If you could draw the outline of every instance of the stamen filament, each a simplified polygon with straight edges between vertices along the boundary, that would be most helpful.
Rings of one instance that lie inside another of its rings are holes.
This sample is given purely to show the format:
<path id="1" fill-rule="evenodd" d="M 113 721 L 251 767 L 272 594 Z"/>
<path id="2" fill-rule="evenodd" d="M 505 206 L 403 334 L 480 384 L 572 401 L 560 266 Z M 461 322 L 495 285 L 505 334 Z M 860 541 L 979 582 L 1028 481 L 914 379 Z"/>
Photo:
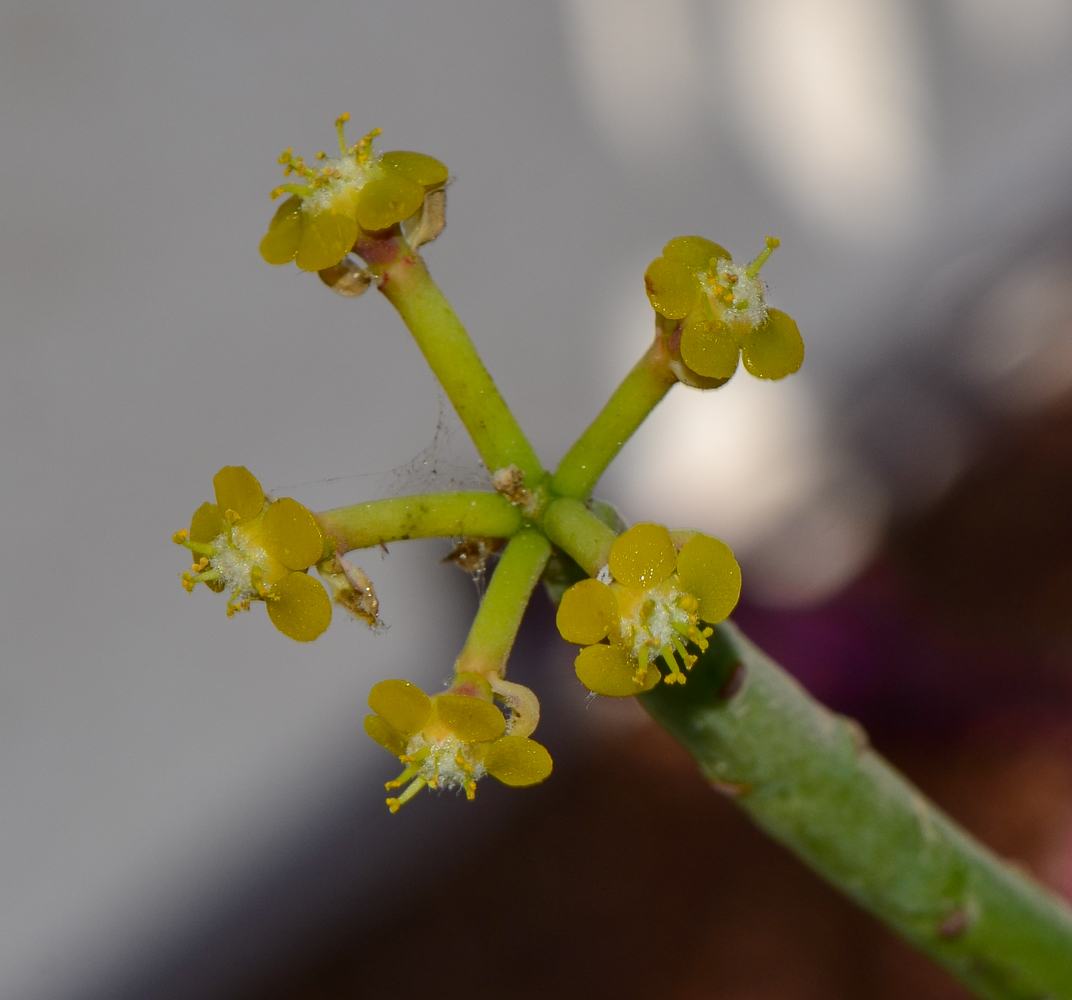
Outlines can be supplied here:
<path id="1" fill-rule="evenodd" d="M 757 276 L 760 270 L 772 253 L 780 244 L 780 239 L 775 237 L 766 237 L 766 248 L 750 263 L 746 270 L 747 277 L 753 278 Z"/>
<path id="2" fill-rule="evenodd" d="M 313 186 L 294 184 L 285 184 L 279 186 L 271 192 L 271 198 L 274 200 L 284 193 L 288 193 L 295 194 L 301 197 L 307 197 L 313 194 Z"/>
<path id="3" fill-rule="evenodd" d="M 217 551 L 213 544 L 193 542 L 188 539 L 180 539 L 177 534 L 174 540 L 178 544 L 182 545 L 196 554 L 210 558 L 217 556 Z"/>
<path id="4" fill-rule="evenodd" d="M 395 779 L 386 783 L 384 787 L 388 790 L 400 787 L 416 775 L 421 766 L 421 761 L 415 760 L 409 764 L 399 776 Z"/>
<path id="5" fill-rule="evenodd" d="M 649 651 L 647 645 L 642 645 L 639 650 L 637 655 L 638 659 L 638 669 L 634 675 L 634 679 L 642 683 L 646 676 L 649 668 Z"/>
<path id="6" fill-rule="evenodd" d="M 341 154 L 345 156 L 348 152 L 346 144 L 344 129 L 345 124 L 350 118 L 349 112 L 344 112 L 335 122 Z"/>

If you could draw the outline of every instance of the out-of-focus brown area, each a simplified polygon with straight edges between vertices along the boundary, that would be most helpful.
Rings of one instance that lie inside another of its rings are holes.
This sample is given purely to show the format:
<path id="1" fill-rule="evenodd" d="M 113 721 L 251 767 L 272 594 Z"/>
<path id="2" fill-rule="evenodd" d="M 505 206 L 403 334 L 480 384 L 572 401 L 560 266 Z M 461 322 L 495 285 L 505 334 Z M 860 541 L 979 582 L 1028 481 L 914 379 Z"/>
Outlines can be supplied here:
<path id="1" fill-rule="evenodd" d="M 919 591 L 962 628 L 1038 650 L 1072 654 L 1072 397 L 1043 414 L 1005 431 L 984 457 L 961 479 L 941 505 L 900 534 L 894 549 Z"/>

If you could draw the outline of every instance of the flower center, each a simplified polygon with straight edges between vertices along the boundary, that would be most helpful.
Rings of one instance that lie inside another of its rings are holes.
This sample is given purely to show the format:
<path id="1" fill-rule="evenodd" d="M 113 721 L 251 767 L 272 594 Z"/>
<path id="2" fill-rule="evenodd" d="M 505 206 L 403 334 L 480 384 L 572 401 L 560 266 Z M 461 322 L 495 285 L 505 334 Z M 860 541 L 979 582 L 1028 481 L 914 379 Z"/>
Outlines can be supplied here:
<path id="1" fill-rule="evenodd" d="M 688 651 L 685 642 L 691 642 L 704 652 L 708 647 L 707 637 L 712 634 L 711 628 L 701 629 L 697 613 L 699 604 L 694 596 L 681 590 L 672 576 L 658 586 L 646 591 L 619 590 L 619 603 L 621 607 L 621 634 L 623 645 L 632 653 L 638 664 L 636 679 L 641 682 L 656 659 L 661 657 L 671 671 L 665 681 L 684 683 L 685 679 L 677 660 L 679 655 L 686 670 L 692 667 L 698 657 Z"/>

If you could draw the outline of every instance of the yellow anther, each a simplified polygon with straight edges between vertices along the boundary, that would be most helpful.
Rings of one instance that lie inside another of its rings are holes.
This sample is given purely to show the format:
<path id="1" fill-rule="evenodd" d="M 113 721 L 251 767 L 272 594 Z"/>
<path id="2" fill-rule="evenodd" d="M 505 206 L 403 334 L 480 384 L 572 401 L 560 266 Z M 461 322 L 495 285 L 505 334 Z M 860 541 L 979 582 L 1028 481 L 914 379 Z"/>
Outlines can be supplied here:
<path id="1" fill-rule="evenodd" d="M 316 159 L 321 160 L 326 159 L 327 155 L 325 151 L 318 151 L 316 154 Z"/>
<path id="2" fill-rule="evenodd" d="M 188 529 L 181 529 L 173 535 L 172 541 L 176 544 L 183 544 L 190 536 Z"/>
<path id="3" fill-rule="evenodd" d="M 195 583 L 190 573 L 184 572 L 181 578 L 183 588 L 191 593 L 194 591 Z"/>

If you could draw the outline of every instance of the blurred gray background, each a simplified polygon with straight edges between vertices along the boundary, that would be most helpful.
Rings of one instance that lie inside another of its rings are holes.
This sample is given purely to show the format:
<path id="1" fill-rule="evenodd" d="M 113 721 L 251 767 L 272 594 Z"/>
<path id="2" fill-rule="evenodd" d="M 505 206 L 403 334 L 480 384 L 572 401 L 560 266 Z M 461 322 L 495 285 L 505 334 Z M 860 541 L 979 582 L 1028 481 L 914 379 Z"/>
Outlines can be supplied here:
<path id="1" fill-rule="evenodd" d="M 3 546 L 0 702 L 0 996 L 38 999 L 128 994 L 240 912 L 277 913 L 208 960 L 196 996 L 306 919 L 334 880 L 372 901 L 397 875 L 449 858 L 453 832 L 493 824 L 511 800 L 491 792 L 468 809 L 427 796 L 391 819 L 380 801 L 392 763 L 360 730 L 368 687 L 387 675 L 433 686 L 448 673 L 476 599 L 471 583 L 439 561 L 447 546 L 425 541 L 366 556 L 389 629 L 377 636 L 341 620 L 311 648 L 285 640 L 257 609 L 230 622 L 214 595 L 181 591 L 182 553 L 171 544 L 223 464 L 247 464 L 265 485 L 322 508 L 433 484 L 428 470 L 480 472 L 399 320 L 377 295 L 345 301 L 293 267 L 271 269 L 257 255 L 285 145 L 309 156 L 333 143 L 332 119 L 349 110 L 354 137 L 382 126 L 381 148 L 419 149 L 451 167 L 447 231 L 425 256 L 546 462 L 555 462 L 647 343 L 652 325 L 640 275 L 669 237 L 698 232 L 749 258 L 771 233 L 784 241 L 765 271 L 773 302 L 797 318 L 809 350 L 803 373 L 773 386 L 741 376 L 717 395 L 677 390 L 630 445 L 600 490 L 630 518 L 663 520 L 717 531 L 741 552 L 754 600 L 798 605 L 830 595 L 863 567 L 890 519 L 939 495 L 968 460 L 985 415 L 1026 411 L 1068 387 L 1069 259 L 1058 233 L 1072 203 L 1072 3 L 1067 0 L 562 0 L 558 3 L 145 3 L 6 0 L 0 7 L 0 269 Z M 584 708 L 566 667 L 545 682 L 551 698 L 598 728 L 622 716 Z"/>

